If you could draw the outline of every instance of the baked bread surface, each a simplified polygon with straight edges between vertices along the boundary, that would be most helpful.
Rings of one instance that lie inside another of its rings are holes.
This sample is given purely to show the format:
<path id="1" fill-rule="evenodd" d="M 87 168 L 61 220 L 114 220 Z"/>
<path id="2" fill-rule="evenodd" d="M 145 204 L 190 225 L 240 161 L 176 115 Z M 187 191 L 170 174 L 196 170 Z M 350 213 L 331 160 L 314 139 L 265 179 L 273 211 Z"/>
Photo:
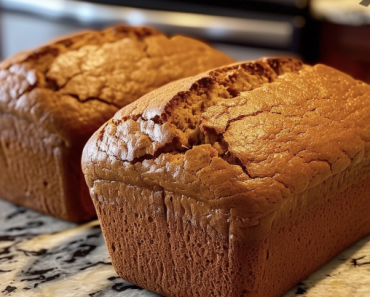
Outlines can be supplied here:
<path id="1" fill-rule="evenodd" d="M 122 109 L 93 135 L 84 149 L 82 165 L 115 269 L 124 279 L 166 296 L 280 296 L 343 249 L 370 232 L 370 158 L 370 86 L 324 65 L 308 66 L 289 58 L 279 58 L 240 63 L 213 70 L 197 76 L 169 84 L 150 93 Z"/>
<path id="2" fill-rule="evenodd" d="M 169 38 L 154 29 L 118 26 L 99 32 L 86 32 L 59 39 L 37 49 L 21 53 L 5 61 L 0 64 L 0 124 L 1 128 L 0 167 L 5 169 L 0 172 L 0 197 L 25 206 L 71 221 L 81 221 L 89 219 L 95 215 L 95 211 L 90 200 L 79 164 L 83 146 L 91 135 L 120 108 L 132 102 L 146 93 L 166 83 L 232 62 L 230 58 L 202 43 L 192 39 L 180 36 Z"/>

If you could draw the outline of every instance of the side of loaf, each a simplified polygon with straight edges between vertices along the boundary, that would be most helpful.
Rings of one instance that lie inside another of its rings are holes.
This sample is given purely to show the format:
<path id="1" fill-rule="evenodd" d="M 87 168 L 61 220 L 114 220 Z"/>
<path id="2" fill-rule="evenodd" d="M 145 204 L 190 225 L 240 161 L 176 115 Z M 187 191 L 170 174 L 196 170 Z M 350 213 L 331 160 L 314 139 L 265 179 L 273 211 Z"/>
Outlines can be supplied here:
<path id="1" fill-rule="evenodd" d="M 99 32 L 87 32 L 59 39 L 35 50 L 21 53 L 1 63 L 0 68 L 0 166 L 0 198 L 67 220 L 78 222 L 93 218 L 96 214 L 84 180 L 80 165 L 83 146 L 91 135 L 119 109 L 147 93 L 169 82 L 233 62 L 230 58 L 198 41 L 180 36 L 169 38 L 154 29 L 118 26 Z"/>
<path id="2" fill-rule="evenodd" d="M 219 68 L 196 76 L 169 84 L 150 93 L 122 109 L 93 135 L 85 147 L 82 161 L 83 171 L 94 202 L 114 267 L 122 278 L 165 296 L 228 296 L 269 297 L 280 296 L 342 250 L 370 232 L 370 121 L 370 86 L 324 65 L 308 66 L 292 59 L 280 58 L 241 63 Z"/>

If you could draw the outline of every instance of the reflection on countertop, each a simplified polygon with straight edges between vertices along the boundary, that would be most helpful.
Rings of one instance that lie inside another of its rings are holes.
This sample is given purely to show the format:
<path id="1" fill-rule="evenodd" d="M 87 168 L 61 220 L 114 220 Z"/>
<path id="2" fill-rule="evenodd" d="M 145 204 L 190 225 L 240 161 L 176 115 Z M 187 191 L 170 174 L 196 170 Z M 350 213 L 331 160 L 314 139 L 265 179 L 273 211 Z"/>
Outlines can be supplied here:
<path id="1" fill-rule="evenodd" d="M 158 295 L 138 287 L 119 278 L 113 268 L 103 238 L 98 221 L 93 221 L 82 225 L 78 225 L 62 221 L 0 200 L 0 296 L 26 297 L 41 296 L 92 296 L 96 297 L 109 296 L 158 296 Z M 283 296 L 286 297 L 300 296 L 316 297 L 340 296 L 365 297 L 370 296 L 370 235 L 339 255 Z"/>

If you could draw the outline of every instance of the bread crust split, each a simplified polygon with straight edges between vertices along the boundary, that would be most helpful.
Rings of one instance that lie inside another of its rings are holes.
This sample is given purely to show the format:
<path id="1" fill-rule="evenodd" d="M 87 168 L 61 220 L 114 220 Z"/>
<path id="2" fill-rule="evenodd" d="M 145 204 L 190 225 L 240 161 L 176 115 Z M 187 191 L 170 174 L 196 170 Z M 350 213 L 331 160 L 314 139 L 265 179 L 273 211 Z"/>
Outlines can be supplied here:
<path id="1" fill-rule="evenodd" d="M 122 278 L 166 296 L 280 296 L 340 251 L 370 232 L 370 201 L 369 197 L 370 179 L 370 86 L 324 65 L 308 66 L 288 57 L 233 64 L 169 84 L 150 93 L 119 111 L 91 137 L 84 149 L 82 165 L 115 269 Z"/>
<path id="2" fill-rule="evenodd" d="M 79 222 L 93 218 L 96 214 L 87 189 L 80 166 L 80 161 L 83 147 L 90 136 L 120 108 L 132 102 L 146 93 L 166 83 L 232 62 L 230 58 L 202 43 L 192 39 L 180 36 L 169 38 L 154 29 L 139 27 L 116 26 L 99 32 L 90 31 L 61 38 L 37 49 L 21 53 L 5 61 L 0 64 L 0 141 L 0 197 L 21 205 L 67 220 Z"/>

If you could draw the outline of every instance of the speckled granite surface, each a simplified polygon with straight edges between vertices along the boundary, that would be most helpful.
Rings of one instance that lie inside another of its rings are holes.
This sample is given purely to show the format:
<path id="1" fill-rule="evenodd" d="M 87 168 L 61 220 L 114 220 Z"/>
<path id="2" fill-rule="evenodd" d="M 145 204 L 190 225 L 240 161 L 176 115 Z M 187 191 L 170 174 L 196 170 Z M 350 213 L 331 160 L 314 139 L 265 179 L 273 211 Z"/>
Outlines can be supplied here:
<path id="1" fill-rule="evenodd" d="M 149 296 L 153 297 L 158 295 L 131 284 L 119 278 L 112 267 L 98 222 L 94 221 L 83 225 L 77 225 L 61 221 L 14 205 L 4 201 L 0 200 L 0 296 L 28 297 L 39 296 L 92 296 L 96 297 L 107 296 Z M 370 297 L 370 235 L 338 256 L 290 291 L 284 297 L 302 296 L 317 297 Z"/>

